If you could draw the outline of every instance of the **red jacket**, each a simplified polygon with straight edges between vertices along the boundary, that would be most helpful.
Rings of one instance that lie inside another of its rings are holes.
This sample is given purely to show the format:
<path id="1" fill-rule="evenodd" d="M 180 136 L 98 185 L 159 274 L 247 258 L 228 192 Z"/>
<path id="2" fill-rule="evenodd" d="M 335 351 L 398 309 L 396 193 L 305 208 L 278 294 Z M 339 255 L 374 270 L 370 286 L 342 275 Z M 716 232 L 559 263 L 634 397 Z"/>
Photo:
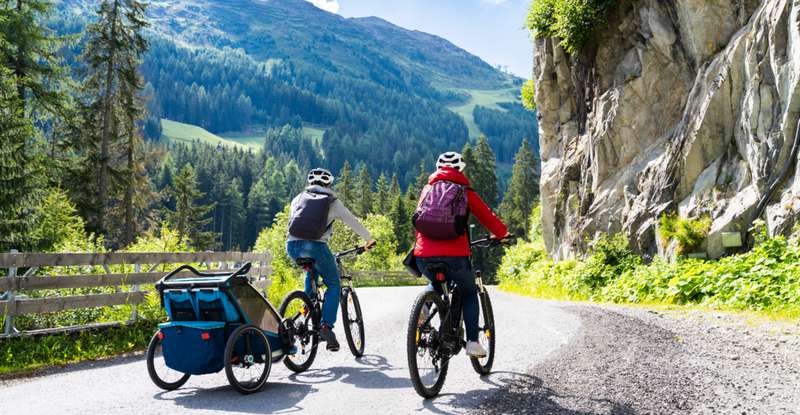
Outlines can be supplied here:
<path id="1" fill-rule="evenodd" d="M 418 257 L 461 256 L 472 256 L 467 233 L 456 239 L 450 240 L 436 240 L 428 238 L 416 231 L 416 243 L 414 251 L 414 255 Z M 475 191 L 469 189 L 467 193 L 469 212 L 475 216 L 480 223 L 490 231 L 492 235 L 501 237 L 509 234 L 506 225 L 496 216 Z M 470 185 L 469 180 L 460 172 L 451 168 L 442 168 L 433 173 L 429 179 L 428 184 L 422 192 L 420 197 L 426 193 L 431 185 L 438 181 L 445 180 L 466 186 Z"/>

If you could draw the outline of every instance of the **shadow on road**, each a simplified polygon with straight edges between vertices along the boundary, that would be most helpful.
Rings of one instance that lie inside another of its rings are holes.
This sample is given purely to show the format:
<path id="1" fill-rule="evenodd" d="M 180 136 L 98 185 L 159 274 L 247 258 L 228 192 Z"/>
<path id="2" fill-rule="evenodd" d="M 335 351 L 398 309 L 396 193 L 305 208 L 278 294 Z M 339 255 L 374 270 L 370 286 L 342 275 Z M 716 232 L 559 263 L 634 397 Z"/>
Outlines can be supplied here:
<path id="1" fill-rule="evenodd" d="M 285 413 L 298 412 L 304 409 L 298 404 L 309 394 L 316 391 L 311 385 L 307 385 L 290 383 L 268 382 L 260 392 L 248 395 L 241 395 L 228 385 L 212 388 L 185 388 L 172 392 L 160 392 L 153 397 L 158 400 L 171 401 L 176 405 L 189 409 L 216 410 L 227 412 L 252 413 L 256 414 L 275 413 Z"/>
<path id="2" fill-rule="evenodd" d="M 535 376 L 513 372 L 495 372 L 481 378 L 485 382 L 497 387 L 498 389 L 472 391 L 459 394 L 442 394 L 432 399 L 422 401 L 424 408 L 434 413 L 443 414 L 476 410 L 491 413 L 501 412 L 570 415 L 594 415 L 594 411 L 589 412 L 570 409 L 558 401 L 573 401 L 577 399 L 589 400 L 605 408 L 604 413 L 615 415 L 632 415 L 636 412 L 629 406 L 604 399 L 590 399 L 568 395 L 562 395 L 544 385 L 542 380 Z M 509 406 L 508 402 L 516 403 Z"/>
<path id="3" fill-rule="evenodd" d="M 363 389 L 386 389 L 407 388 L 411 386 L 410 382 L 407 377 L 397 378 L 391 376 L 387 373 L 399 369 L 389 364 L 385 357 L 378 355 L 366 355 L 361 358 L 355 359 L 359 366 L 343 367 L 336 367 L 324 369 L 312 369 L 302 373 L 289 375 L 290 380 L 303 384 L 315 384 L 337 382 L 347 383 Z"/>

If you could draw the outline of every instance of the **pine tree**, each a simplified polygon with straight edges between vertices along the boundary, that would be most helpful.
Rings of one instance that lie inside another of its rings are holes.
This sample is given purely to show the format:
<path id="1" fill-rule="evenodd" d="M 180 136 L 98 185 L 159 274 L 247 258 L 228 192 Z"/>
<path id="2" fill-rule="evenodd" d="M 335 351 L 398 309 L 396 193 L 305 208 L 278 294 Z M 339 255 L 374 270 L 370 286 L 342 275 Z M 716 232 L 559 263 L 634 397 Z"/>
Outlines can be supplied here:
<path id="1" fill-rule="evenodd" d="M 398 178 L 396 173 L 392 175 L 391 184 L 389 190 L 389 200 L 392 201 L 398 196 L 402 194 L 402 191 L 400 187 Z"/>
<path id="2" fill-rule="evenodd" d="M 357 184 L 358 199 L 356 209 L 358 215 L 365 217 L 371 213 L 372 213 L 373 198 L 372 187 L 372 179 L 366 166 L 367 165 L 362 165 L 359 172 Z"/>
<path id="3" fill-rule="evenodd" d="M 379 214 L 387 214 L 391 202 L 390 199 L 390 191 L 389 184 L 386 179 L 385 175 L 382 172 L 376 183 L 376 190 L 374 199 L 373 204 L 373 211 Z"/>
<path id="4" fill-rule="evenodd" d="M 171 196 L 175 199 L 176 211 L 167 211 L 167 220 L 178 233 L 182 241 L 188 241 L 192 247 L 200 251 L 214 248 L 216 236 L 214 232 L 209 232 L 204 230 L 214 219 L 208 215 L 214 210 L 215 205 L 198 205 L 199 201 L 205 196 L 198 188 L 197 176 L 193 167 L 187 163 L 174 178 L 174 185 L 170 192 Z"/>
<path id="5" fill-rule="evenodd" d="M 124 148 L 126 159 L 126 166 L 122 176 L 122 185 L 124 192 L 122 204 L 123 208 L 123 227 L 122 244 L 127 245 L 133 242 L 139 233 L 146 212 L 155 197 L 150 180 L 145 170 L 144 160 L 145 158 L 143 142 L 138 124 L 143 119 L 142 115 L 144 110 L 143 102 L 139 95 L 144 85 L 138 70 L 140 58 L 134 55 L 125 57 L 133 62 L 126 63 L 123 73 L 125 81 L 121 85 L 128 89 L 122 89 L 122 95 L 123 125 L 121 131 L 125 141 Z"/>
<path id="6" fill-rule="evenodd" d="M 133 154 L 133 164 L 136 163 L 134 151 L 137 138 L 131 138 L 136 129 L 131 127 L 142 117 L 133 113 L 142 105 L 136 96 L 143 87 L 137 72 L 140 59 L 148 47 L 142 33 L 148 24 L 144 21 L 145 4 L 136 0 L 104 0 L 98 11 L 98 20 L 87 27 L 88 38 L 83 57 L 88 65 L 88 75 L 84 82 L 85 92 L 92 98 L 85 115 L 96 128 L 89 132 L 89 137 L 94 153 L 92 159 L 96 166 L 95 178 L 97 183 L 93 206 L 95 214 L 92 224 L 96 231 L 106 232 L 108 224 L 107 211 L 121 183 L 128 183 L 127 191 L 134 185 L 134 180 L 118 180 L 119 176 L 127 174 L 115 168 L 121 153 Z M 131 163 L 122 162 L 129 169 L 128 178 L 135 174 L 136 168 L 131 168 Z M 133 206 L 133 201 L 124 196 L 127 207 Z M 129 150 L 119 151 L 120 146 Z"/>
<path id="7" fill-rule="evenodd" d="M 467 163 L 465 174 L 469 179 L 472 187 L 491 209 L 496 208 L 498 193 L 495 156 L 485 136 L 480 136 L 474 148 L 467 143 L 462 151 L 462 155 Z M 484 270 L 488 275 L 492 275 L 499 264 L 499 257 L 488 250 L 474 250 L 473 255 L 473 263 L 475 267 Z M 488 236 L 488 231 L 480 225 L 475 218 L 470 217 L 470 233 L 473 240 Z"/>
<path id="8" fill-rule="evenodd" d="M 516 155 L 509 187 L 500 209 L 501 216 L 507 223 L 511 232 L 518 235 L 527 237 L 529 228 L 529 215 L 537 200 L 539 192 L 538 187 L 537 160 L 527 140 L 523 140 L 522 144 Z"/>
<path id="9" fill-rule="evenodd" d="M 6 40 L 0 43 L 0 65 L 11 70 L 16 94 L 22 105 L 26 116 L 30 116 L 34 111 L 51 115 L 62 114 L 69 104 L 69 97 L 65 89 L 69 81 L 69 74 L 58 57 L 58 51 L 65 40 L 56 36 L 45 26 L 45 17 L 52 11 L 53 2 L 44 0 L 0 0 L 0 37 Z"/>
<path id="10" fill-rule="evenodd" d="M 420 163 L 418 169 L 418 174 L 414 183 L 413 189 L 410 193 L 414 195 L 416 199 L 421 192 L 423 188 L 427 185 L 430 174 L 426 167 L 426 164 L 424 160 L 420 160 Z"/>
<path id="11" fill-rule="evenodd" d="M 352 170 L 348 161 L 345 161 L 338 178 L 334 187 L 337 194 L 338 199 L 342 201 L 347 206 L 354 201 L 355 184 L 352 175 Z"/>
<path id="12" fill-rule="evenodd" d="M 30 249 L 29 233 L 33 224 L 32 210 L 40 204 L 45 194 L 46 180 L 44 176 L 42 158 L 45 153 L 40 141 L 41 133 L 34 126 L 49 124 L 55 114 L 64 113 L 69 104 L 69 99 L 64 90 L 68 77 L 56 53 L 62 43 L 44 24 L 44 17 L 51 11 L 52 3 L 41 0 L 1 0 L 0 5 L 0 142 L 0 238 L 0 249 Z"/>
<path id="13" fill-rule="evenodd" d="M 29 179 L 30 169 L 29 158 L 26 148 L 26 144 L 33 134 L 33 126 L 29 119 L 24 116 L 23 104 L 19 98 L 9 70 L 0 66 L 0 136 L 2 140 L 0 147 L 0 251 L 5 252 L 12 248 L 20 250 L 24 250 L 27 234 L 32 226 L 30 212 L 25 212 L 32 206 L 28 201 L 29 196 L 33 190 L 33 184 Z"/>
<path id="14" fill-rule="evenodd" d="M 481 136 L 478 140 L 471 156 L 474 160 L 472 161 L 473 165 L 468 164 L 465 173 L 468 177 L 472 186 L 489 206 L 493 209 L 497 207 L 499 193 L 497 181 L 496 168 L 496 157 L 485 136 Z"/>
<path id="15" fill-rule="evenodd" d="M 410 216 L 408 212 L 405 198 L 399 194 L 393 200 L 389 217 L 392 223 L 394 233 L 397 239 L 399 252 L 405 252 L 409 250 L 412 244 L 413 236 L 411 225 Z"/>

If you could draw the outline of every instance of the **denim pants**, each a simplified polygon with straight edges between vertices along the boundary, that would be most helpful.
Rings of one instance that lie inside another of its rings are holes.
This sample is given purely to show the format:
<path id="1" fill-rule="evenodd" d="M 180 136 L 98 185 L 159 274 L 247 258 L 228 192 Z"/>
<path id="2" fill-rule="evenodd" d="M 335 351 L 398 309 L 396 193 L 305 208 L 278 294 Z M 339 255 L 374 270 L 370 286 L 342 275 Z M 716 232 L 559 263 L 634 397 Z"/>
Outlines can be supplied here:
<path id="1" fill-rule="evenodd" d="M 419 270 L 433 283 L 428 286 L 428 290 L 434 290 L 441 295 L 441 283 L 437 282 L 435 275 L 427 271 L 427 265 L 431 263 L 447 263 L 448 271 L 445 277 L 448 281 L 452 281 L 456 282 L 462 298 L 462 306 L 466 335 L 468 341 L 478 341 L 478 317 L 479 307 L 477 286 L 469 257 L 417 257 L 417 263 Z"/>
<path id="2" fill-rule="evenodd" d="M 305 285 L 305 292 L 309 297 L 314 298 L 312 290 L 312 281 L 318 282 L 318 278 L 321 274 L 323 283 L 327 286 L 324 296 L 324 303 L 322 306 L 322 314 L 321 323 L 333 328 L 337 318 L 337 314 L 341 289 L 340 278 L 336 261 L 330 249 L 326 243 L 316 241 L 298 240 L 288 241 L 286 247 L 288 255 L 294 260 L 301 258 L 313 258 L 315 261 L 313 268 L 306 276 Z"/>

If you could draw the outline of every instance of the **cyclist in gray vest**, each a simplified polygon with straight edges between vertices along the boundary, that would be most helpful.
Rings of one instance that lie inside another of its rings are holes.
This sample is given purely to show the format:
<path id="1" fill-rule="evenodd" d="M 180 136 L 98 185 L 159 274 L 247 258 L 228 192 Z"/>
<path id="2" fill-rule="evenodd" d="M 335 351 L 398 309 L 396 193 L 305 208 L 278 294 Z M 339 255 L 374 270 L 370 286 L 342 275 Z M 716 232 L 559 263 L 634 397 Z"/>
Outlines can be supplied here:
<path id="1" fill-rule="evenodd" d="M 370 233 L 341 201 L 336 198 L 335 194 L 330 187 L 334 180 L 333 175 L 326 169 L 314 169 L 309 172 L 307 180 L 308 187 L 292 200 L 289 223 L 289 233 L 286 247 L 288 255 L 294 260 L 301 258 L 311 258 L 315 260 L 313 270 L 316 275 L 320 275 L 327 288 L 324 295 L 324 302 L 322 310 L 320 338 L 327 343 L 326 348 L 332 351 L 339 351 L 339 345 L 333 330 L 339 305 L 340 287 L 340 277 L 335 259 L 328 245 L 331 235 L 333 222 L 337 219 L 341 220 L 365 241 L 367 250 L 376 244 Z M 312 296 L 310 272 L 305 281 L 305 293 Z"/>

